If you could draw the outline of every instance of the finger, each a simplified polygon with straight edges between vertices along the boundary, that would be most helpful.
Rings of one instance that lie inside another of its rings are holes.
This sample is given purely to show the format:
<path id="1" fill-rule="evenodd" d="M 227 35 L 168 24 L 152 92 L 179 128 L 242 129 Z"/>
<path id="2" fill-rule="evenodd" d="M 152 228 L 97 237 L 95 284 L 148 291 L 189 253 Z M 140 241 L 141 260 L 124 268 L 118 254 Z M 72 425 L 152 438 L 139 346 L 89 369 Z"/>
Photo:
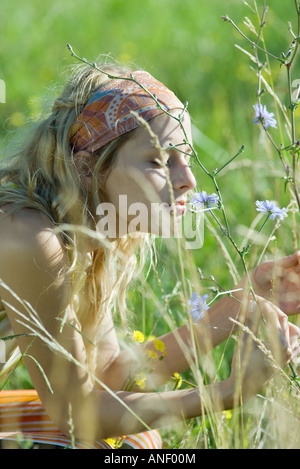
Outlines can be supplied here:
<path id="1" fill-rule="evenodd" d="M 275 261 L 267 261 L 262 264 L 263 270 L 265 275 L 271 271 L 276 274 L 277 277 L 282 277 L 286 274 L 286 270 L 292 269 L 298 273 L 300 273 L 300 251 L 296 251 L 295 253 L 289 256 L 284 257 L 280 259 L 276 259 Z"/>
<path id="2" fill-rule="evenodd" d="M 293 255 L 284 257 L 284 258 L 278 260 L 276 263 L 278 266 L 284 268 L 284 269 L 295 268 L 296 272 L 299 273 L 300 273 L 300 251 L 296 251 Z"/>
<path id="3" fill-rule="evenodd" d="M 259 285 L 270 282 L 271 280 L 283 278 L 285 277 L 287 270 L 292 270 L 298 274 L 300 273 L 300 251 L 296 251 L 295 253 L 289 256 L 284 257 L 275 261 L 266 261 L 261 264 L 254 270 L 254 274 L 253 279 L 255 284 Z"/>
<path id="4" fill-rule="evenodd" d="M 247 312 L 245 325 L 256 335 L 258 331 L 260 322 L 261 320 L 261 312 L 258 305 L 257 301 L 251 300 L 249 300 L 248 303 L 247 308 Z"/>
<path id="5" fill-rule="evenodd" d="M 243 324 L 255 334 L 257 333 L 262 316 L 258 303 L 256 299 L 254 301 L 252 294 L 245 298 L 241 305 L 239 312 L 239 321 Z M 261 297 L 255 297 L 258 298 L 263 298 Z"/>
<path id="6" fill-rule="evenodd" d="M 289 322 L 290 336 L 291 340 L 297 339 L 298 340 L 300 336 L 300 328 L 294 324 L 290 323 Z"/>
<path id="7" fill-rule="evenodd" d="M 290 346 L 292 354 L 292 359 L 296 357 L 300 352 L 300 347 L 299 343 L 300 331 L 299 327 L 298 327 L 291 323 L 289 323 L 289 330 L 290 342 Z"/>
<path id="8" fill-rule="evenodd" d="M 286 315 L 277 307 L 273 304 L 266 300 L 262 301 L 260 298 L 259 303 L 262 313 L 266 319 L 266 323 L 264 329 L 267 335 L 267 340 L 270 344 L 271 350 L 274 357 L 277 361 L 281 363 L 285 363 L 289 359 L 290 339 L 290 332 L 288 320 Z"/>
<path id="9" fill-rule="evenodd" d="M 281 325 L 279 319 L 280 316 L 282 321 L 282 319 L 281 315 L 284 315 L 284 313 L 272 303 L 262 297 L 257 297 L 257 303 L 259 307 L 261 312 L 266 320 L 266 324 L 277 328 L 281 328 Z"/>
<path id="10" fill-rule="evenodd" d="M 281 329 L 283 336 L 289 347 L 290 343 L 290 329 L 289 325 L 288 316 L 282 312 L 279 308 L 274 305 L 273 307 L 275 312 L 277 315 Z"/>

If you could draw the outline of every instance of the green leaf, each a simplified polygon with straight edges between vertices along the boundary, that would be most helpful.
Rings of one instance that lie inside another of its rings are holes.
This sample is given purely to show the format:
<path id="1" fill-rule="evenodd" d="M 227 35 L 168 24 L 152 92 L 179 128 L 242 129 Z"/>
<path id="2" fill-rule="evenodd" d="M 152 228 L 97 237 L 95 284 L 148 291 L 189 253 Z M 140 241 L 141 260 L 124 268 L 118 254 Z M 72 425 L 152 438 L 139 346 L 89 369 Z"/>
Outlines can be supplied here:
<path id="1" fill-rule="evenodd" d="M 30 358 L 34 361 L 42 375 L 45 381 L 47 386 L 51 393 L 52 394 L 53 394 L 53 390 L 47 377 L 41 365 L 40 364 L 32 355 L 26 354 L 25 356 L 29 357 Z"/>

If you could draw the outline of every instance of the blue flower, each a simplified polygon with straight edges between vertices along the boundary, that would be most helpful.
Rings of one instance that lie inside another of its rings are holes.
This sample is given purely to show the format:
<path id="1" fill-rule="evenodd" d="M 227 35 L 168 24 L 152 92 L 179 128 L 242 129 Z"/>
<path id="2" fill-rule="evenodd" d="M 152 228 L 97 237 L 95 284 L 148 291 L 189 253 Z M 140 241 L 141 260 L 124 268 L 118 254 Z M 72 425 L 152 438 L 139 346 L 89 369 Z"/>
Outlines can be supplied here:
<path id="1" fill-rule="evenodd" d="M 219 197 L 214 193 L 208 195 L 206 191 L 203 191 L 199 193 L 195 193 L 195 194 L 191 199 L 191 204 L 197 206 L 198 204 L 201 208 L 205 206 L 206 207 L 211 208 L 213 204 L 218 205 L 219 201 Z"/>
<path id="2" fill-rule="evenodd" d="M 286 217 L 287 217 L 287 212 L 286 208 L 284 208 L 280 209 L 275 202 L 272 202 L 268 200 L 264 201 L 256 201 L 257 210 L 266 214 L 270 214 L 270 218 L 273 220 L 277 217 L 281 220 Z"/>
<path id="3" fill-rule="evenodd" d="M 206 301 L 208 297 L 207 293 L 201 297 L 197 292 L 194 292 L 191 297 L 189 301 L 189 303 L 191 307 L 190 311 L 190 315 L 194 323 L 196 323 L 203 317 L 205 312 L 209 309 L 209 306 L 207 306 Z"/>
<path id="4" fill-rule="evenodd" d="M 261 123 L 266 130 L 269 126 L 276 128 L 277 126 L 277 122 L 274 118 L 274 113 L 269 113 L 266 108 L 266 106 L 262 106 L 261 104 L 257 104 L 253 106 L 255 110 L 256 114 L 256 118 L 254 119 L 254 123 L 256 124 Z"/>

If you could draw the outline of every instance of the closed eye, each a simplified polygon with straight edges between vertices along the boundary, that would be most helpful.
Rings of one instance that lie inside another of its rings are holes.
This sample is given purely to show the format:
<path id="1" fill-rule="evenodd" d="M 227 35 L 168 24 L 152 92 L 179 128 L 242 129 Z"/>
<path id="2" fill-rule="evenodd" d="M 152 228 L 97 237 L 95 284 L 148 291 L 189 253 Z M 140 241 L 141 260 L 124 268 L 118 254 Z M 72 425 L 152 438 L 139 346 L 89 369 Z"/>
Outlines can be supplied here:
<path id="1" fill-rule="evenodd" d="M 153 159 L 150 163 L 154 166 L 158 168 L 162 168 L 163 166 L 162 162 L 160 160 L 156 159 L 154 161 Z M 166 164 L 167 167 L 169 165 L 169 161 L 166 161 L 165 165 Z"/>

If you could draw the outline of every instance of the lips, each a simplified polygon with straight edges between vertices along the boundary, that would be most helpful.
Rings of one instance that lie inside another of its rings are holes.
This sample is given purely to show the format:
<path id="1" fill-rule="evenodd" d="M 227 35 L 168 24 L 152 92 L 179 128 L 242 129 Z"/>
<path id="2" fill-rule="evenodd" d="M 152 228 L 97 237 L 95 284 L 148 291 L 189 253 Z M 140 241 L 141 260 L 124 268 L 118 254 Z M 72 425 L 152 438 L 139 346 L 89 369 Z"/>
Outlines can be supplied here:
<path id="1" fill-rule="evenodd" d="M 176 214 L 180 215 L 184 215 L 185 214 L 187 209 L 186 210 L 186 205 L 187 201 L 184 199 L 181 200 L 177 201 L 176 200 L 174 205 L 170 204 L 169 205 L 170 209 L 173 210 L 175 205 Z"/>
<path id="2" fill-rule="evenodd" d="M 179 214 L 184 215 L 186 212 L 186 208 L 185 204 L 176 204 L 178 203 L 175 204 L 176 208 L 176 212 Z"/>

